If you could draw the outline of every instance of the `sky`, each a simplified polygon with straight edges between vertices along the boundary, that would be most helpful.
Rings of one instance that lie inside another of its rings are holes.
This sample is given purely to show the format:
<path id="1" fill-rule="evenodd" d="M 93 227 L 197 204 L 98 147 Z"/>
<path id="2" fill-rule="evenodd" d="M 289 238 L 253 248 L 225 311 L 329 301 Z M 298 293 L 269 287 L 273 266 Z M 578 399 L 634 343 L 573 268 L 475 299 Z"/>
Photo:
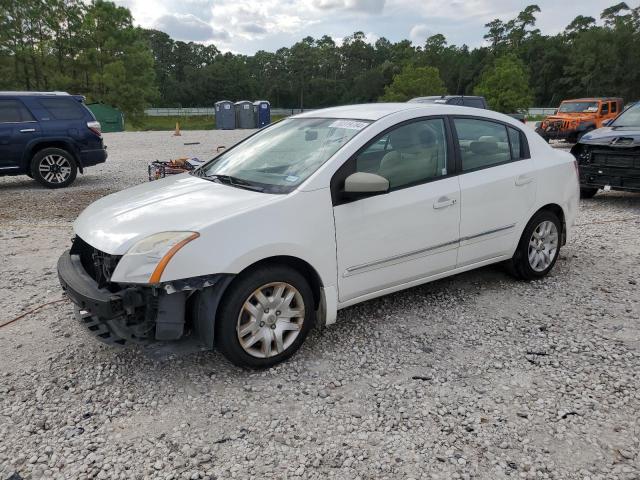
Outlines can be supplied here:
<path id="1" fill-rule="evenodd" d="M 618 0 L 454 0 L 450 1 L 438 0 L 116 0 L 117 4 L 128 7 L 132 12 L 136 24 L 146 28 L 154 28 L 165 32 L 177 40 L 214 44 L 221 50 L 250 55 L 259 50 L 274 51 L 281 47 L 289 47 L 306 36 L 318 38 L 327 33 L 337 42 L 356 31 L 363 31 L 371 43 L 382 36 L 394 42 L 408 38 L 416 45 L 423 45 L 428 36 L 438 33 L 444 34 L 449 44 L 479 46 L 483 44 L 484 24 L 496 18 L 507 20 L 514 17 L 529 4 L 536 3 L 541 9 L 537 25 L 545 35 L 559 33 L 578 15 L 592 16 L 598 20 L 602 10 L 614 4 Z"/>

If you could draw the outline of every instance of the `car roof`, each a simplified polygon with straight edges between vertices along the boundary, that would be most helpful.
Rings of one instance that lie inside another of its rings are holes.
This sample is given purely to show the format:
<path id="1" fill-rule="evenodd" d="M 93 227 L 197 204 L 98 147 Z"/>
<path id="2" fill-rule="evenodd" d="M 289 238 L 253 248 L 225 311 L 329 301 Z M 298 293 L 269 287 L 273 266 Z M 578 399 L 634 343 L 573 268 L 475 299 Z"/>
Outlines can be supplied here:
<path id="1" fill-rule="evenodd" d="M 0 91 L 0 96 L 70 96 L 70 94 L 66 92 L 58 91 L 47 92 L 25 91 Z"/>
<path id="2" fill-rule="evenodd" d="M 424 102 L 428 102 L 440 100 L 446 100 L 458 98 L 481 99 L 485 98 L 481 96 L 469 95 L 440 95 L 438 96 L 429 96 L 417 97 L 413 98 L 408 101 L 409 103 Z"/>
<path id="3" fill-rule="evenodd" d="M 618 97 L 585 97 L 587 98 L 571 99 L 563 100 L 562 103 L 569 102 L 575 102 L 596 101 L 622 101 L 622 98 Z"/>
<path id="4" fill-rule="evenodd" d="M 470 107 L 460 106 L 438 103 L 417 103 L 379 103 L 352 105 L 315 110 L 296 115 L 290 118 L 326 118 L 370 120 L 375 121 L 392 114 L 404 111 L 412 110 L 416 110 L 416 116 L 425 115 L 444 115 L 448 114 L 465 115 L 493 118 L 498 120 L 511 122 L 512 118 L 498 112 Z"/>

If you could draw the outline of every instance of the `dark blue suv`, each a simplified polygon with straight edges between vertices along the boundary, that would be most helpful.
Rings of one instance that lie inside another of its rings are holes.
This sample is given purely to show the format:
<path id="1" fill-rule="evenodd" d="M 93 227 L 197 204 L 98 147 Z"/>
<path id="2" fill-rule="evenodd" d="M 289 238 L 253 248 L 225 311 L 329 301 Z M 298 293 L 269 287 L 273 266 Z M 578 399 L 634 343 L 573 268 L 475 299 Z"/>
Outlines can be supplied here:
<path id="1" fill-rule="evenodd" d="M 84 105 L 82 96 L 74 96 L 60 92 L 0 92 L 0 175 L 28 175 L 48 188 L 60 188 L 68 186 L 75 180 L 78 170 L 82 173 L 84 168 L 104 162 L 108 156 L 103 142 L 100 124 L 89 109 Z"/>

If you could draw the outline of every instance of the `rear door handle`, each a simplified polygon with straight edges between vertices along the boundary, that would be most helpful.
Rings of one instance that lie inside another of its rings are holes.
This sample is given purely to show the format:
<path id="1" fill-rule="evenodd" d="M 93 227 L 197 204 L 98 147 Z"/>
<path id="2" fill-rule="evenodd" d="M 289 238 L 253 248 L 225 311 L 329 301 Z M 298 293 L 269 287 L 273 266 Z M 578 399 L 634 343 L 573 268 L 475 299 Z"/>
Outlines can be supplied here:
<path id="1" fill-rule="evenodd" d="M 534 181 L 534 178 L 530 176 L 524 175 L 519 175 L 515 180 L 515 185 L 518 186 L 523 186 L 528 184 Z"/>
<path id="2" fill-rule="evenodd" d="M 34 128 L 28 128 L 26 129 L 21 129 L 20 132 L 23 133 L 35 132 L 37 130 Z"/>
<path id="3" fill-rule="evenodd" d="M 433 205 L 434 210 L 435 209 L 440 209 L 448 207 L 453 205 L 458 201 L 455 199 L 450 199 L 449 197 L 443 196 L 438 199 Z"/>

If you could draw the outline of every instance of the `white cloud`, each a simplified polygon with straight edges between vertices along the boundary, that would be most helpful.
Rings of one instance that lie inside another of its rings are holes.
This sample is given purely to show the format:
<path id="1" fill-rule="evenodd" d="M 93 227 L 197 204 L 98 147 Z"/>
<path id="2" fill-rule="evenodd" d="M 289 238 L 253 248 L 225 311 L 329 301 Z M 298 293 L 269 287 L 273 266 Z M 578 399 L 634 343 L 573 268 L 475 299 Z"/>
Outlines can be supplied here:
<path id="1" fill-rule="evenodd" d="M 191 14 L 166 14 L 157 19 L 155 23 L 155 28 L 165 32 L 171 36 L 178 39 L 188 41 L 207 41 L 214 37 L 216 33 L 211 25 L 198 18 Z"/>
<path id="2" fill-rule="evenodd" d="M 311 2 L 314 7 L 320 10 L 330 11 L 333 10 L 342 10 L 374 14 L 382 12 L 386 0 L 312 0 Z"/>
<path id="3" fill-rule="evenodd" d="M 419 25 L 414 25 L 411 29 L 409 33 L 409 37 L 412 42 L 416 45 L 424 45 L 426 38 L 432 35 L 432 31 L 427 25 L 423 24 L 417 24 Z"/>

